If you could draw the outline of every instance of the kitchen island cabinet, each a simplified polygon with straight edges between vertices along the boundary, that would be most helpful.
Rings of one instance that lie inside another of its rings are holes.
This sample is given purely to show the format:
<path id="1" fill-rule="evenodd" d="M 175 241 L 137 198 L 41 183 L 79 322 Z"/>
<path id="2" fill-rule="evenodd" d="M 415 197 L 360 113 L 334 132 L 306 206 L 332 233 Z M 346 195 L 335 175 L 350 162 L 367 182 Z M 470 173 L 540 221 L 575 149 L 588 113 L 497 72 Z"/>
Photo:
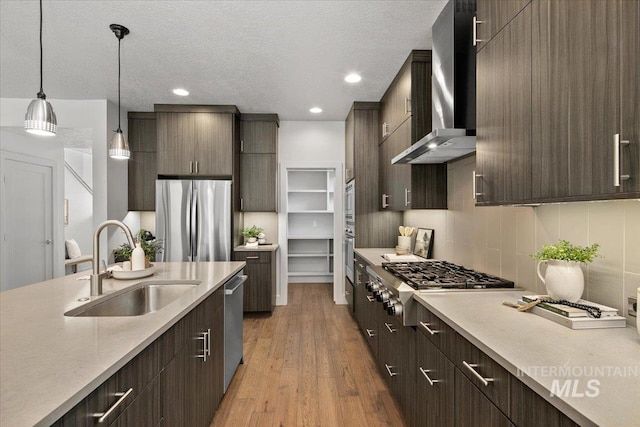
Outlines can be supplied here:
<path id="1" fill-rule="evenodd" d="M 3 292 L 0 302 L 0 320 L 3 336 L 2 344 L 0 425 L 22 426 L 73 425 L 93 425 L 94 413 L 103 413 L 117 401 L 115 393 L 131 391 L 107 418 L 107 423 L 118 425 L 144 425 L 141 420 L 166 418 L 163 425 L 181 425 L 166 420 L 183 420 L 186 415 L 185 399 L 194 397 L 180 385 L 189 371 L 188 363 L 197 358 L 201 367 L 206 363 L 202 360 L 204 340 L 198 340 L 200 352 L 185 351 L 198 335 L 211 329 L 209 372 L 200 371 L 207 385 L 196 391 L 203 409 L 201 419 L 208 417 L 222 396 L 223 338 L 223 285 L 245 267 L 243 262 L 212 262 L 208 263 L 157 263 L 154 276 L 142 281 L 195 281 L 201 283 L 163 308 L 147 315 L 116 317 L 68 317 L 63 314 L 86 303 L 85 298 L 94 299 L 103 297 L 90 297 L 88 280 L 78 280 L 82 273 L 67 276 Z M 104 294 L 112 293 L 141 281 L 105 279 L 103 283 Z M 205 321 L 192 321 L 191 314 Z M 24 322 L 24 313 L 29 313 L 29 322 Z M 34 353 L 33 348 L 47 349 Z M 200 326 L 193 330 L 190 325 Z"/>
<path id="2" fill-rule="evenodd" d="M 179 176 L 215 178 L 221 179 L 232 177 L 234 160 L 234 148 L 239 145 L 239 138 L 237 120 L 239 112 L 235 106 L 212 106 L 155 104 L 154 109 L 156 113 L 157 121 L 158 165 L 157 171 L 159 176 Z"/>

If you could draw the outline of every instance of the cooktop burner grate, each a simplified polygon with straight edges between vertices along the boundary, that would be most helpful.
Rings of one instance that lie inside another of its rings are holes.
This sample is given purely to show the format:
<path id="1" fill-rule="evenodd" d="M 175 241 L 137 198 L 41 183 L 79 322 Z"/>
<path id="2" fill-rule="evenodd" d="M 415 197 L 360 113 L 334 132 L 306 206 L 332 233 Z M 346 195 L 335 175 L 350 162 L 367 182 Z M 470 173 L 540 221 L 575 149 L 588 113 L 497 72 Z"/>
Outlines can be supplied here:
<path id="1" fill-rule="evenodd" d="M 486 288 L 514 288 L 514 282 L 494 276 L 479 272 L 451 263 L 444 261 L 426 261 L 424 262 L 397 262 L 383 263 L 383 268 L 402 280 L 408 285 L 416 289 L 463 289 Z"/>

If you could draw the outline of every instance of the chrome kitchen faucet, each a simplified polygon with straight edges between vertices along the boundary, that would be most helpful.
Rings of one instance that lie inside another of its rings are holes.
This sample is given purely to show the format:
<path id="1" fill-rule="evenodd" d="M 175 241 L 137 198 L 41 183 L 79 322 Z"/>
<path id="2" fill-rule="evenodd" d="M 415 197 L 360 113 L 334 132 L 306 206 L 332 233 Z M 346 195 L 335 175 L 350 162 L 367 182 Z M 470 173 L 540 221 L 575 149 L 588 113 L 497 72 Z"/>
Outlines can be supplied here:
<path id="1" fill-rule="evenodd" d="M 100 267 L 99 262 L 100 258 L 99 251 L 99 239 L 101 231 L 108 226 L 111 225 L 117 226 L 123 230 L 132 248 L 135 248 L 135 243 L 131 231 L 126 224 L 117 220 L 108 220 L 101 223 L 95 231 L 93 238 L 93 273 L 90 279 L 90 296 L 98 296 L 102 294 L 102 280 L 107 274 L 106 267 L 104 272 L 100 273 Z"/>

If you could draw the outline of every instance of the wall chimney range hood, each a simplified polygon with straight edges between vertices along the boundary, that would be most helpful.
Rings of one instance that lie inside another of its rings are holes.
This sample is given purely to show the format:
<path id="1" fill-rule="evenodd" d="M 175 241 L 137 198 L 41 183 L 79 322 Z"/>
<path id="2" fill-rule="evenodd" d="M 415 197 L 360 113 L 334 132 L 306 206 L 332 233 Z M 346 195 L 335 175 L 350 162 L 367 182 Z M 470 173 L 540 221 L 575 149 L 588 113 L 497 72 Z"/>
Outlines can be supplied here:
<path id="1" fill-rule="evenodd" d="M 476 60 L 472 37 L 472 23 L 476 10 L 476 0 L 450 0 L 446 5 L 434 23 L 432 30 L 433 43 L 432 52 L 432 131 L 407 149 L 393 158 L 391 164 L 411 164 L 444 163 L 475 151 L 476 139 L 475 120 L 476 88 Z"/>

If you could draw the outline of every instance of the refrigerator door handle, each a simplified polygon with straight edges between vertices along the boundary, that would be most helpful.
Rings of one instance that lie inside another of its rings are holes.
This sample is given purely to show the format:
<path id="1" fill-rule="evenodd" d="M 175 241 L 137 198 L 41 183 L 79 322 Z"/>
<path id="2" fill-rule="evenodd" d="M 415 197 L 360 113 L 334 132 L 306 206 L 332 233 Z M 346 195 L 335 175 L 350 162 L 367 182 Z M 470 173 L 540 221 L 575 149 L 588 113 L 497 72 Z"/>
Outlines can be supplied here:
<path id="1" fill-rule="evenodd" d="M 195 186 L 195 182 L 193 182 L 191 188 L 190 218 L 191 223 L 189 227 L 190 233 L 190 237 L 191 257 L 190 261 L 197 261 L 197 257 L 198 247 L 197 245 L 198 241 L 197 232 L 198 234 L 198 217 L 197 213 L 198 205 L 198 192 Z"/>

